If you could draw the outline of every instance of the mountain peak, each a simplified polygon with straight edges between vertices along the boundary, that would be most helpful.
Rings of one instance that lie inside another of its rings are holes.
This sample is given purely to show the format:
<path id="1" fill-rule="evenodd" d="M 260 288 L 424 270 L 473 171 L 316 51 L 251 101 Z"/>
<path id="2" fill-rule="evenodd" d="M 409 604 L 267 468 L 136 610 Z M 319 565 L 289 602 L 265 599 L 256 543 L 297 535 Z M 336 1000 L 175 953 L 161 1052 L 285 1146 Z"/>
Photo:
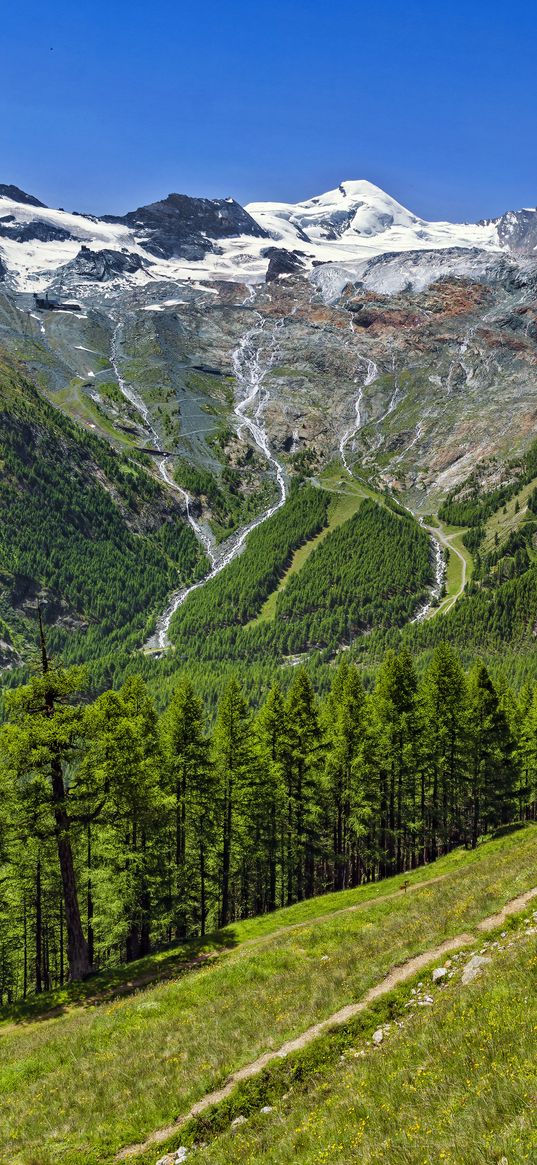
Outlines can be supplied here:
<path id="1" fill-rule="evenodd" d="M 34 196 L 27 193 L 15 185 L 5 184 L 0 184 L 0 197 L 9 199 L 14 202 L 25 204 L 40 208 L 45 208 L 45 204 L 40 201 Z"/>

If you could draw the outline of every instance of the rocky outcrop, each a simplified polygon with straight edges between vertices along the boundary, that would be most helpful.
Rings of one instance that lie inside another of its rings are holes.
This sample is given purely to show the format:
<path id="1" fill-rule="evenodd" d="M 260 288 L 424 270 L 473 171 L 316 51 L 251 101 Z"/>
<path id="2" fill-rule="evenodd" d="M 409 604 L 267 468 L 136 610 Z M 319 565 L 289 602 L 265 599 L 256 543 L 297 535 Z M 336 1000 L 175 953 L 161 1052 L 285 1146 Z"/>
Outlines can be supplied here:
<path id="1" fill-rule="evenodd" d="M 515 253 L 530 254 L 537 248 L 537 209 L 524 209 L 517 211 L 509 211 L 497 220 L 497 231 L 500 242 L 511 251 Z"/>
<path id="2" fill-rule="evenodd" d="M 213 241 L 243 235 L 261 238 L 269 237 L 267 233 L 234 199 L 217 199 L 195 198 L 173 193 L 167 198 L 142 207 L 123 216 L 105 216 L 102 221 L 121 223 L 131 228 L 135 233 L 137 241 L 148 252 L 162 259 L 182 258 L 189 260 L 202 260 L 207 253 L 219 253 Z"/>
<path id="3" fill-rule="evenodd" d="M 7 216 L 0 221 L 0 236 L 22 243 L 35 240 L 43 242 L 56 241 L 66 241 L 73 238 L 69 231 L 51 224 L 38 220 L 28 223 L 21 224 L 13 221 L 13 216 Z"/>
<path id="4" fill-rule="evenodd" d="M 64 268 L 62 272 L 87 280 L 102 282 L 109 280 L 119 275 L 134 274 L 145 266 L 144 262 L 140 256 L 135 253 L 118 251 L 105 248 L 97 251 L 83 246 L 74 260 Z"/>
<path id="5" fill-rule="evenodd" d="M 471 983 L 480 975 L 483 968 L 491 963 L 491 958 L 478 955 L 474 955 L 469 961 L 464 968 L 461 979 L 462 986 L 465 986 Z"/>
<path id="6" fill-rule="evenodd" d="M 40 606 L 46 624 L 72 629 L 84 629 L 87 625 L 87 620 L 60 595 L 51 589 L 43 587 L 34 579 L 24 575 L 17 574 L 9 575 L 3 571 L 0 575 L 0 594 L 7 599 L 9 607 L 20 616 L 35 621 L 37 606 Z"/>
<path id="7" fill-rule="evenodd" d="M 303 272 L 304 268 L 304 263 L 301 256 L 304 252 L 294 251 L 290 251 L 284 248 L 274 247 L 270 247 L 262 251 L 262 256 L 269 259 L 269 263 L 266 274 L 265 279 L 268 284 L 282 275 L 297 274 Z"/>
<path id="8" fill-rule="evenodd" d="M 29 205 L 40 208 L 45 208 L 45 204 L 40 201 L 34 196 L 27 193 L 15 185 L 0 184 L 0 197 L 7 198 L 13 201 Z"/>

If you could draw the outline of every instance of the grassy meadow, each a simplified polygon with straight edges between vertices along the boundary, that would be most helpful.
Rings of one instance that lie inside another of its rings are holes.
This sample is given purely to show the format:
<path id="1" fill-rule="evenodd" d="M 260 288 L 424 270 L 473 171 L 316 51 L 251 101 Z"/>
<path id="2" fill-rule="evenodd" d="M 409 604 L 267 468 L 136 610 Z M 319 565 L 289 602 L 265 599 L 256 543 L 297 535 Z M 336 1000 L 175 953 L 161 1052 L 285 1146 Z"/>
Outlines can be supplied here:
<path id="1" fill-rule="evenodd" d="M 364 995 L 397 964 L 475 926 L 510 899 L 536 884 L 537 830 L 529 826 L 468 853 L 459 851 L 409 878 L 424 885 L 401 893 L 402 877 L 304 903 L 262 919 L 239 923 L 206 944 L 208 948 L 225 947 L 220 956 L 185 973 L 186 945 L 176 955 L 176 977 L 120 997 L 110 996 L 90 1008 L 74 1004 L 57 1017 L 9 1017 L 0 1029 L 1 1052 L 0 1081 L 0 1160 L 15 1165 L 106 1165 L 118 1151 L 187 1112 L 193 1103 L 224 1082 L 231 1072 Z M 136 983 L 136 965 L 128 969 L 131 983 Z M 154 966 L 172 958 L 168 951 Z"/>

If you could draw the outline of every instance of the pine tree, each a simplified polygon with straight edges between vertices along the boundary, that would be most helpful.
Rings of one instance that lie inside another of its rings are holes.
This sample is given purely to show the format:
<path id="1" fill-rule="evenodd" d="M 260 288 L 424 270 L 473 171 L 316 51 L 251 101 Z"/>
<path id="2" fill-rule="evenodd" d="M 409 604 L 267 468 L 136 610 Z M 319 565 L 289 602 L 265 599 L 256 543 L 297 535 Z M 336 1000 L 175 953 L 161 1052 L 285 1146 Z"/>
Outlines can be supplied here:
<path id="1" fill-rule="evenodd" d="M 379 722 L 381 745 L 381 842 L 385 857 L 382 873 L 397 872 L 415 863 L 418 838 L 422 831 L 420 807 L 418 801 L 418 781 L 422 781 L 423 759 L 421 752 L 421 711 L 419 706 L 417 678 L 412 658 L 406 648 L 398 655 L 388 650 L 380 670 L 375 691 L 375 709 Z"/>
<path id="2" fill-rule="evenodd" d="M 467 799 L 467 838 L 472 848 L 476 847 L 480 831 L 486 832 L 490 828 L 508 820 L 513 808 L 516 771 L 513 742 L 507 718 L 501 707 L 498 695 L 485 665 L 477 662 L 469 674 L 470 752 L 471 757 Z"/>
<path id="3" fill-rule="evenodd" d="M 425 768 L 422 769 L 421 804 L 421 816 L 423 825 L 422 860 L 434 860 L 440 851 L 445 852 L 461 840 L 461 800 L 464 784 L 467 747 L 467 689 L 464 673 L 450 646 L 443 643 L 436 648 L 426 673 L 423 687 L 425 710 L 425 748 L 429 786 L 425 790 Z"/>
<path id="4" fill-rule="evenodd" d="M 220 867 L 221 879 L 220 926 L 225 927 L 232 917 L 233 900 L 238 898 L 233 882 L 240 869 L 241 850 L 239 833 L 243 817 L 245 788 L 253 760 L 253 740 L 250 714 L 238 680 L 233 677 L 229 682 L 220 700 L 214 734 L 214 758 L 219 784 L 219 800 L 221 819 L 221 856 Z"/>
<path id="5" fill-rule="evenodd" d="M 286 729 L 285 704 L 281 689 L 274 684 L 255 722 L 260 779 L 259 786 L 254 795 L 252 810 L 255 821 L 254 825 L 260 850 L 260 866 L 258 882 L 265 872 L 266 883 L 265 896 L 265 910 L 274 910 L 277 903 L 278 873 L 280 869 L 280 904 L 284 905 L 285 835 L 285 800 L 284 765 Z M 258 885 L 257 898 L 259 903 L 262 891 Z"/>
<path id="6" fill-rule="evenodd" d="M 70 807 L 74 800 L 73 789 L 67 778 L 67 771 L 81 748 L 82 710 L 75 702 L 84 688 L 84 675 L 80 668 L 66 669 L 51 667 L 41 624 L 41 673 L 8 695 L 8 705 L 11 721 L 3 730 L 3 747 L 19 808 L 19 817 L 26 822 L 26 831 L 45 838 L 54 836 L 61 879 L 67 938 L 67 954 L 70 979 L 82 979 L 90 973 L 91 966 L 86 938 L 83 932 L 73 849 L 76 830 Z"/>
<path id="7" fill-rule="evenodd" d="M 368 792 L 366 788 L 364 756 L 366 703 L 364 690 L 356 668 L 350 667 L 344 656 L 335 675 L 327 702 L 325 716 L 328 745 L 327 772 L 332 813 L 332 827 L 334 862 L 333 883 L 335 889 L 341 889 L 357 880 L 360 860 L 360 840 L 367 827 L 366 803 Z"/>
<path id="8" fill-rule="evenodd" d="M 163 766 L 155 710 L 140 676 L 129 677 L 119 692 L 105 692 L 87 712 L 86 721 L 92 743 L 85 761 L 84 771 L 88 772 L 95 788 L 102 792 L 106 807 L 103 817 L 103 839 L 107 868 L 114 875 L 108 894 L 101 895 L 105 911 L 111 911 L 110 930 L 118 941 L 124 940 L 127 960 L 136 958 L 149 952 L 151 923 L 154 916 L 151 889 L 157 870 L 159 848 L 156 829 L 166 804 L 161 781 Z"/>
<path id="9" fill-rule="evenodd" d="M 284 767 L 287 801 L 288 831 L 287 857 L 288 877 L 287 902 L 299 901 L 314 894 L 315 859 L 319 840 L 317 830 L 324 743 L 322 739 L 314 692 L 311 682 L 304 669 L 299 669 L 290 688 L 285 707 L 285 714 L 287 727 L 284 748 Z"/>
<path id="10" fill-rule="evenodd" d="M 204 711 L 202 702 L 195 692 L 191 682 L 186 678 L 179 682 L 166 712 L 161 721 L 161 733 L 167 773 L 167 789 L 172 805 L 171 813 L 173 842 L 171 860 L 175 875 L 170 886 L 172 924 L 175 937 L 182 937 L 187 931 L 191 916 L 193 889 L 193 881 L 197 888 L 197 901 L 194 907 L 202 935 L 204 934 L 208 911 L 207 898 L 209 848 L 214 836 L 215 792 L 215 779 L 209 756 L 210 743 L 204 731 Z"/>
<path id="11" fill-rule="evenodd" d="M 518 813 L 520 818 L 535 820 L 537 813 L 537 689 L 532 689 L 529 685 L 525 685 L 520 694 L 519 705 L 520 727 L 517 739 L 517 748 L 516 753 L 519 777 L 518 792 Z"/>

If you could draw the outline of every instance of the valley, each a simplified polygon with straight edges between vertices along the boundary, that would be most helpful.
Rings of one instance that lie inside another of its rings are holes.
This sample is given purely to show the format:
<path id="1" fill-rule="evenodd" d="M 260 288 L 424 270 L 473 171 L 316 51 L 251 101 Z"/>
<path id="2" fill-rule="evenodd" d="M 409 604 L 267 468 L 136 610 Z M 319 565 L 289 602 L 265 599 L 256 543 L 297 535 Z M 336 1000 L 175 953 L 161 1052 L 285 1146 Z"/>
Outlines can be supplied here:
<path id="1" fill-rule="evenodd" d="M 337 189 L 293 206 L 171 196 L 123 215 L 96 217 L 52 210 L 17 188 L 0 186 L 0 681 L 0 820 L 0 1153 L 16 1165 L 259 1161 L 348 1162 L 349 1146 L 373 1165 L 399 1157 L 414 1165 L 471 1162 L 473 1126 L 480 1119 L 480 1143 L 522 1165 L 532 1147 L 527 1095 L 533 1084 L 534 1034 L 523 986 L 531 975 L 537 790 L 537 276 L 533 211 L 478 224 L 426 223 L 368 182 L 343 182 Z M 502 1013 L 521 1073 L 495 1083 Z M 480 1050 L 469 1068 L 464 1031 Z M 450 1101 L 435 1082 L 444 1068 L 450 1082 Z M 480 1035 L 485 1007 L 492 1027 L 488 1044 Z M 517 1124 L 520 1154 L 505 1129 Z M 454 1149 L 443 1126 L 460 1129 Z"/>

